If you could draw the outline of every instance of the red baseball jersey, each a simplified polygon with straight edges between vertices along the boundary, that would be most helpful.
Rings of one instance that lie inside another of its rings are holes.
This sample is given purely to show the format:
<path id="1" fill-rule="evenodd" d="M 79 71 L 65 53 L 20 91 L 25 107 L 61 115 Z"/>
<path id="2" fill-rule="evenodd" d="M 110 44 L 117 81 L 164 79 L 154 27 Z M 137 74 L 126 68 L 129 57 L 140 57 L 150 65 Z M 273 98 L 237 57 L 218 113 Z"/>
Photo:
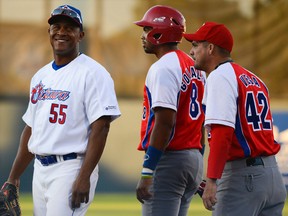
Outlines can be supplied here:
<path id="1" fill-rule="evenodd" d="M 214 124 L 219 124 L 229 126 L 235 129 L 231 146 L 229 148 L 227 160 L 232 160 L 250 157 L 274 155 L 279 151 L 280 145 L 274 141 L 272 117 L 270 106 L 269 95 L 268 90 L 264 83 L 254 74 L 237 64 L 229 62 L 221 65 L 210 74 L 207 80 L 207 91 L 205 93 L 203 102 L 206 106 L 205 126 L 209 129 L 209 125 Z"/>
<path id="2" fill-rule="evenodd" d="M 166 54 L 151 66 L 147 74 L 144 90 L 143 111 L 141 129 L 141 140 L 137 150 L 146 150 L 149 145 L 151 133 L 153 129 L 155 120 L 153 109 L 155 107 L 163 107 L 172 109 L 176 111 L 176 123 L 170 138 L 169 144 L 166 150 L 179 150 L 195 148 L 202 149 L 200 141 L 202 136 L 201 131 L 204 119 L 204 113 L 202 107 L 202 102 L 206 77 L 205 72 L 194 69 L 194 63 L 190 56 L 179 50 L 177 50 Z"/>

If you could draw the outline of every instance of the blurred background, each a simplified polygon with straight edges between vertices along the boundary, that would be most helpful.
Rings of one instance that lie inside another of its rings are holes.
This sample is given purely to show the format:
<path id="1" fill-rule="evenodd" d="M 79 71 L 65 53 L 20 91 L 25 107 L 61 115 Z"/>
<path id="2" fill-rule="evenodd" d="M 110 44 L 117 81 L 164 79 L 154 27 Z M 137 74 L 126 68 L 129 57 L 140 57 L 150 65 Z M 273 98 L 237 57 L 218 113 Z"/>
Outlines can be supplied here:
<path id="1" fill-rule="evenodd" d="M 187 27 L 187 32 L 194 32 L 206 21 L 213 21 L 223 23 L 230 29 L 234 37 L 234 47 L 232 53 L 233 60 L 252 71 L 262 79 L 269 88 L 273 115 L 275 126 L 275 137 L 282 145 L 278 158 L 283 177 L 288 185 L 288 87 L 288 76 L 287 72 L 288 52 L 287 40 L 288 36 L 288 0 L 144 0 L 65 0 L 0 0 L 0 185 L 6 180 L 18 147 L 18 143 L 24 124 L 21 118 L 26 109 L 28 103 L 30 79 L 36 71 L 53 59 L 47 31 L 49 26 L 47 22 L 52 10 L 61 4 L 69 4 L 81 9 L 84 25 L 85 37 L 81 44 L 81 51 L 95 59 L 105 66 L 114 80 L 122 116 L 112 124 L 106 148 L 100 164 L 100 177 L 97 190 L 104 192 L 131 192 L 135 189 L 141 168 L 143 153 L 136 150 L 138 144 L 142 107 L 142 91 L 147 70 L 156 59 L 154 55 L 146 55 L 143 51 L 140 39 L 142 29 L 132 23 L 142 18 L 147 9 L 154 5 L 159 4 L 171 6 L 182 12 L 186 19 Z M 31 192 L 32 163 L 21 178 L 21 190 Z M 180 45 L 181 49 L 188 53 L 192 45 L 185 40 Z M 204 155 L 206 159 L 209 147 Z"/>

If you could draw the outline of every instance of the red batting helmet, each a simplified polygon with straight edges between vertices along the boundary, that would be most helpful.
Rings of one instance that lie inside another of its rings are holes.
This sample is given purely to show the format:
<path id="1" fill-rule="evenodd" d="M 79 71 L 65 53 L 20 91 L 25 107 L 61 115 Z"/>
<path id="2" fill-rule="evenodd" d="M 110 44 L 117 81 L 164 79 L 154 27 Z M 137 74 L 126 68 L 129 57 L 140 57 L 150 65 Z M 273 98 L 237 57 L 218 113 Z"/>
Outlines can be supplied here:
<path id="1" fill-rule="evenodd" d="M 147 40 L 155 45 L 172 42 L 181 42 L 182 36 L 186 29 L 185 19 L 183 15 L 177 10 L 167 6 L 157 5 L 150 8 L 143 16 L 142 20 L 134 22 L 137 25 L 143 27 L 148 26 L 154 28 L 147 34 Z"/>

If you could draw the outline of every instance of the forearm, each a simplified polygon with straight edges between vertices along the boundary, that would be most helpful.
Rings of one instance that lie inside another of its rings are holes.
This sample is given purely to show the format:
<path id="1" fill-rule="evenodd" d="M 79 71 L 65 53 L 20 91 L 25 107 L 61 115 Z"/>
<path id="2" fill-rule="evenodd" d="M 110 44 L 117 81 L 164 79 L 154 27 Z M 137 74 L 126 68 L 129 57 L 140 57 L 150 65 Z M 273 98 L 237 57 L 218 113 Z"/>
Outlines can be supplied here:
<path id="1" fill-rule="evenodd" d="M 142 204 L 146 200 L 151 198 L 152 194 L 149 190 L 152 184 L 153 173 L 157 165 L 157 164 L 166 148 L 169 142 L 175 123 L 176 116 L 176 112 L 172 109 L 162 108 L 159 107 L 154 109 L 155 117 L 155 123 L 151 134 L 149 147 L 146 151 L 141 177 L 137 185 L 136 192 L 137 190 L 137 198 Z"/>
<path id="2" fill-rule="evenodd" d="M 208 158 L 208 162 L 207 177 L 213 179 L 220 179 L 227 159 L 229 152 L 230 147 L 232 143 L 232 139 L 234 131 L 235 130 L 231 127 L 226 126 L 222 125 L 218 125 L 214 124 L 216 125 L 211 125 L 211 137 L 209 141 L 210 149 L 209 157 Z"/>
<path id="3" fill-rule="evenodd" d="M 150 144 L 146 152 L 144 161 L 143 165 L 142 176 L 146 176 L 151 177 L 157 165 L 157 164 L 166 148 L 169 142 L 175 122 L 176 116 L 176 112 L 173 110 L 165 108 L 156 108 L 155 111 L 155 122 L 151 135 L 150 140 Z"/>
<path id="4" fill-rule="evenodd" d="M 83 163 L 78 176 L 80 178 L 84 178 L 88 179 L 93 171 L 100 160 L 105 147 L 106 141 L 108 134 L 110 126 L 111 118 L 109 117 L 102 117 L 99 119 L 91 124 L 91 134 L 90 132 L 87 148 L 83 162 Z"/>
<path id="5" fill-rule="evenodd" d="M 168 145 L 170 136 L 172 132 L 173 128 L 171 125 L 163 124 L 155 124 L 155 126 L 151 134 L 150 141 L 150 145 L 162 151 L 164 151 L 167 146 Z"/>
<path id="6" fill-rule="evenodd" d="M 34 155 L 28 151 L 28 142 L 30 138 L 31 134 L 31 129 L 29 126 L 25 126 L 21 135 L 17 154 L 12 166 L 9 176 L 7 181 L 18 186 L 19 186 L 20 182 L 20 177 L 27 167 L 31 161 L 34 157 Z"/>

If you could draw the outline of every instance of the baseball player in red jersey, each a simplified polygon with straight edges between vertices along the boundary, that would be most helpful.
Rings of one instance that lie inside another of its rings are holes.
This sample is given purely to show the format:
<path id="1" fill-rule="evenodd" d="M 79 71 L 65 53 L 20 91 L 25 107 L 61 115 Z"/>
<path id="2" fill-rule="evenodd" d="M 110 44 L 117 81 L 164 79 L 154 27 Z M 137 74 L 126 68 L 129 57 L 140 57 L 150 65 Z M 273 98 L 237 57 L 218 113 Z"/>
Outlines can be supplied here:
<path id="1" fill-rule="evenodd" d="M 107 70 L 96 61 L 79 51 L 79 44 L 84 36 L 82 17 L 80 10 L 68 5 L 63 5 L 54 9 L 48 21 L 50 25 L 48 32 L 55 59 L 43 67 L 32 77 L 30 88 L 30 100 L 27 110 L 23 116 L 26 125 L 22 133 L 18 152 L 7 181 L 19 186 L 21 175 L 28 165 L 34 158 L 33 189 L 33 216 L 84 216 L 93 199 L 98 178 L 98 164 L 104 149 L 111 122 L 120 116 L 113 80 Z"/>
<path id="2" fill-rule="evenodd" d="M 201 102 L 204 94 L 204 85 L 206 77 L 204 71 L 195 70 L 193 60 L 188 55 L 178 49 L 177 45 L 181 41 L 183 32 L 185 31 L 185 20 L 182 14 L 178 11 L 172 8 L 165 6 L 158 5 L 149 9 L 141 20 L 134 23 L 144 29 L 141 38 L 144 51 L 148 54 L 153 54 L 159 59 L 150 68 L 147 74 L 144 90 L 143 111 L 141 129 L 141 141 L 137 149 L 146 152 L 143 165 L 142 176 L 138 183 L 136 191 L 138 200 L 143 203 L 142 210 L 142 215 L 149 216 L 158 216 L 162 215 L 169 216 L 186 216 L 191 199 L 202 179 L 203 165 L 203 160 L 200 150 L 202 149 L 201 140 L 202 135 L 201 131 L 204 119 L 204 115 Z"/>
<path id="3" fill-rule="evenodd" d="M 206 22 L 193 34 L 184 34 L 185 38 L 193 44 L 190 52 L 195 62 L 195 69 L 203 70 L 209 74 L 206 85 L 203 102 L 206 107 L 205 116 L 205 126 L 209 133 L 208 139 L 210 147 L 210 151 L 208 160 L 207 183 L 203 196 L 203 203 L 208 210 L 213 210 L 213 216 L 273 216 L 280 216 L 285 203 L 286 191 L 274 156 L 280 150 L 280 145 L 274 141 L 273 132 L 273 126 L 268 91 L 264 83 L 253 73 L 233 62 L 230 55 L 233 45 L 233 39 L 229 30 L 222 24 L 211 22 Z"/>

